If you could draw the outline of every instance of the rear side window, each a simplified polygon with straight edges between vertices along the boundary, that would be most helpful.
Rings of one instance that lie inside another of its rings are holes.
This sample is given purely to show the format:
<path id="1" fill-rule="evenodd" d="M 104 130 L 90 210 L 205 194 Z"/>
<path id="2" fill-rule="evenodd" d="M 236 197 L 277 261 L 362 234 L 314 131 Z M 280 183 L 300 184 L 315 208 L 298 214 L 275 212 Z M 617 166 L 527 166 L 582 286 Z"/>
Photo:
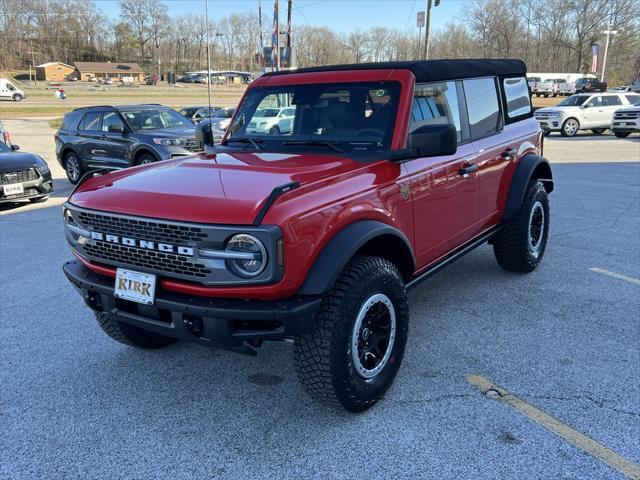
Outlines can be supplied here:
<path id="1" fill-rule="evenodd" d="M 626 95 L 626 97 L 627 101 L 631 104 L 633 104 L 639 101 L 640 101 L 640 95 Z"/>
<path id="2" fill-rule="evenodd" d="M 617 95 L 610 95 L 608 96 L 604 96 L 603 99 L 603 106 L 611 106 L 622 105 L 622 103 L 620 99 Z"/>
<path id="3" fill-rule="evenodd" d="M 100 130 L 100 122 L 101 112 L 88 112 L 85 116 L 81 124 L 79 129 L 84 131 L 89 130 Z"/>
<path id="4" fill-rule="evenodd" d="M 530 113 L 531 111 L 531 106 L 528 85 L 524 77 L 520 77 L 518 78 L 506 78 L 503 80 L 503 84 L 507 105 L 507 114 L 509 118 L 513 118 Z"/>
<path id="5" fill-rule="evenodd" d="M 461 119 L 457 91 L 455 82 L 451 81 L 416 85 L 412 107 L 410 133 L 424 125 L 443 124 L 450 124 L 456 127 L 458 143 L 461 141 Z"/>
<path id="6" fill-rule="evenodd" d="M 498 131 L 501 127 L 501 117 L 495 80 L 492 78 L 483 78 L 479 79 L 473 79 L 463 80 L 471 137 L 473 139 L 481 138 L 492 134 Z"/>
<path id="7" fill-rule="evenodd" d="M 63 118 L 63 122 L 60 128 L 62 130 L 69 130 L 75 128 L 79 120 L 82 115 L 82 112 L 71 112 L 66 114 Z"/>

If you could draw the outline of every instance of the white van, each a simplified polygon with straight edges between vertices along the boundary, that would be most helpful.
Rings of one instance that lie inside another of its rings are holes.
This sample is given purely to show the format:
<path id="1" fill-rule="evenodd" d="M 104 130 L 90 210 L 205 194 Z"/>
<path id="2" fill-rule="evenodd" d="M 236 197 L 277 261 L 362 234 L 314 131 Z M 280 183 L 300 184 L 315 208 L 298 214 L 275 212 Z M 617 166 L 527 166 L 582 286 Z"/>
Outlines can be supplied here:
<path id="1" fill-rule="evenodd" d="M 0 78 L 0 99 L 9 99 L 15 101 L 20 101 L 27 97 L 24 92 L 7 79 Z"/>

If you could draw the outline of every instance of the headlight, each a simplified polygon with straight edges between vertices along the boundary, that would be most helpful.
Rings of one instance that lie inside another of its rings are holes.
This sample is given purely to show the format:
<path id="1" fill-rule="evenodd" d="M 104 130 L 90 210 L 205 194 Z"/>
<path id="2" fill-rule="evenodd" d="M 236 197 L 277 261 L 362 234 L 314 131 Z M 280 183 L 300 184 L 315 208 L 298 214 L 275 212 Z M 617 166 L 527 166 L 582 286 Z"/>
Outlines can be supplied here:
<path id="1" fill-rule="evenodd" d="M 169 138 L 153 138 L 153 142 L 156 144 L 161 145 L 181 145 L 182 143 L 181 139 Z"/>
<path id="2" fill-rule="evenodd" d="M 47 163 L 45 162 L 43 165 L 39 166 L 37 166 L 38 171 L 43 175 L 44 175 L 50 172 L 50 170 Z"/>
<path id="3" fill-rule="evenodd" d="M 267 262 L 267 254 L 264 245 L 256 238 L 248 234 L 235 234 L 227 243 L 225 250 L 230 253 L 242 253 L 247 254 L 245 258 L 235 258 L 227 259 L 227 265 L 237 275 L 247 278 L 253 278 L 260 274 L 266 266 Z"/>

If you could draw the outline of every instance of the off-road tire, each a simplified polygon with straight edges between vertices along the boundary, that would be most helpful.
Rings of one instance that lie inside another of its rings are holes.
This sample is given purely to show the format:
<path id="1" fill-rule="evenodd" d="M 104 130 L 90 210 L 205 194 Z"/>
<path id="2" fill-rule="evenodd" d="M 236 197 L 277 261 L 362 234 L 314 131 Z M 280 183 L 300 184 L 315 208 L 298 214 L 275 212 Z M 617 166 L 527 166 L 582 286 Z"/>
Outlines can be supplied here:
<path id="1" fill-rule="evenodd" d="M 577 134 L 580 129 L 579 121 L 572 117 L 564 121 L 560 131 L 562 136 L 567 137 L 573 137 Z M 568 128 L 568 123 L 570 122 L 574 122 L 577 124 L 577 128 L 575 130 L 571 129 Z"/>
<path id="2" fill-rule="evenodd" d="M 395 265 L 385 259 L 369 256 L 357 256 L 352 259 L 339 276 L 334 287 L 324 299 L 311 329 L 295 341 L 294 360 L 297 376 L 311 397 L 325 404 L 355 412 L 363 411 L 374 405 L 385 393 L 393 381 L 402 361 L 408 332 L 409 310 L 403 279 Z M 390 300 L 395 312 L 395 335 L 387 362 L 375 376 L 365 379 L 357 371 L 352 358 L 352 340 L 358 314 L 368 299 L 380 292 Z"/>
<path id="3" fill-rule="evenodd" d="M 43 203 L 47 201 L 49 197 L 50 196 L 47 195 L 39 197 L 29 199 L 30 203 Z"/>
<path id="4" fill-rule="evenodd" d="M 177 339 L 146 331 L 135 326 L 120 322 L 112 315 L 104 312 L 96 312 L 95 314 L 99 325 L 107 335 L 118 342 L 128 346 L 153 350 L 163 348 L 176 342 Z"/>
<path id="5" fill-rule="evenodd" d="M 624 138 L 628 137 L 631 133 L 632 132 L 622 132 L 618 131 L 613 134 L 618 138 Z"/>
<path id="6" fill-rule="evenodd" d="M 550 213 L 547 192 L 541 181 L 533 180 L 529 185 L 522 205 L 515 215 L 507 222 L 493 239 L 494 254 L 499 265 L 505 270 L 522 273 L 528 273 L 534 270 L 542 260 L 546 247 L 548 237 Z M 541 205 L 544 214 L 541 222 L 543 226 L 539 246 L 534 252 L 531 248 L 529 234 L 531 226 L 530 222 L 534 207 L 538 213 Z"/>
<path id="7" fill-rule="evenodd" d="M 606 128 L 597 128 L 595 129 L 591 129 L 592 133 L 595 135 L 602 135 L 606 130 Z"/>

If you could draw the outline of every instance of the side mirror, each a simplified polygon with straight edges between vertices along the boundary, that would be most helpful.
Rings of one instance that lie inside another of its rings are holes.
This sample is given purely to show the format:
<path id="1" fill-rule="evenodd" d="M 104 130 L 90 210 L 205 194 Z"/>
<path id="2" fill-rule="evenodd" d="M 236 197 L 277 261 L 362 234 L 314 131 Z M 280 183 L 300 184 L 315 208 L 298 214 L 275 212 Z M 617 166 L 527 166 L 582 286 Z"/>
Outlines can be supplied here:
<path id="1" fill-rule="evenodd" d="M 214 148 L 214 140 L 210 120 L 204 118 L 196 127 L 195 138 L 196 136 L 196 142 L 199 146 L 201 150 L 207 150 L 207 148 Z"/>
<path id="2" fill-rule="evenodd" d="M 408 148 L 413 150 L 418 157 L 429 157 L 455 154 L 457 150 L 457 134 L 455 126 L 448 124 L 440 124 L 436 125 L 425 125 L 415 130 L 409 135 L 408 142 Z"/>
<path id="3" fill-rule="evenodd" d="M 108 132 L 116 132 L 123 133 L 124 131 L 123 127 L 120 125 L 109 125 L 108 128 Z"/>
<path id="4" fill-rule="evenodd" d="M 590 107 L 590 105 L 586 104 L 582 104 L 580 107 L 580 108 L 585 109 Z"/>
<path id="5" fill-rule="evenodd" d="M 15 144 L 12 144 L 11 146 L 11 150 L 13 151 L 17 151 L 20 150 L 20 146 Z"/>

